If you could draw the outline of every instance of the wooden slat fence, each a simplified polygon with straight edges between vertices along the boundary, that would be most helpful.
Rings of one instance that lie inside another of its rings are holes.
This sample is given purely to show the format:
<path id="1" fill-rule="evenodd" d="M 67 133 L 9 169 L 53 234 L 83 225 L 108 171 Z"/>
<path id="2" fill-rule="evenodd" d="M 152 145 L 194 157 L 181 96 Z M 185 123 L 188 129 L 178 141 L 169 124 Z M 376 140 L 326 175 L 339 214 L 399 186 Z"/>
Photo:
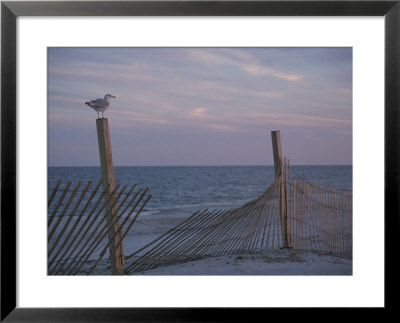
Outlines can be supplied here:
<path id="1" fill-rule="evenodd" d="M 48 205 L 48 275 L 72 275 L 96 273 L 96 269 L 100 267 L 103 274 L 105 266 L 109 272 L 109 262 L 103 260 L 108 253 L 110 240 L 108 234 L 108 228 L 113 226 L 118 221 L 120 225 L 119 231 L 114 234 L 121 234 L 121 243 L 129 232 L 133 224 L 151 197 L 148 193 L 148 188 L 136 190 L 136 185 L 121 187 L 117 186 L 110 196 L 102 186 L 102 182 L 100 180 L 95 187 L 91 189 L 92 181 L 83 186 L 81 181 L 76 183 L 68 182 L 63 186 L 59 180 L 49 194 Z M 109 202 L 107 196 L 113 197 L 112 209 L 116 210 L 118 216 L 113 223 L 106 223 L 106 213 L 110 209 L 106 207 Z M 114 245 L 112 250 L 118 249 L 119 245 Z"/>
<path id="2" fill-rule="evenodd" d="M 295 178 L 286 158 L 282 164 L 282 171 L 273 184 L 259 197 L 237 208 L 225 210 L 208 210 L 198 211 L 148 244 L 129 255 L 125 255 L 125 274 L 130 274 L 159 267 L 207 258 L 256 250 L 288 248 L 314 250 L 352 255 L 352 191 L 337 190 Z M 68 182 L 63 184 L 59 180 L 49 194 L 48 205 L 48 274 L 53 275 L 74 275 L 103 273 L 110 270 L 109 262 L 104 259 L 108 254 L 109 240 L 105 215 L 107 207 L 106 191 L 99 182 L 92 188 L 91 181 L 85 184 Z M 114 234 L 121 234 L 123 240 L 129 232 L 141 212 L 151 197 L 147 189 L 136 189 L 136 185 L 116 187 L 113 193 L 115 197 L 111 210 L 116 206 L 117 220 L 120 224 L 120 231 Z"/>
<path id="3" fill-rule="evenodd" d="M 352 195 L 351 191 L 336 190 L 320 185 L 309 183 L 301 179 L 292 179 L 289 162 L 285 160 L 282 174 L 260 197 L 249 202 L 240 207 L 227 210 L 205 210 L 196 212 L 184 221 L 155 240 L 126 257 L 131 263 L 126 269 L 126 273 L 140 272 L 162 266 L 172 265 L 207 258 L 263 249 L 279 249 L 285 247 L 314 250 L 335 253 L 352 254 Z"/>

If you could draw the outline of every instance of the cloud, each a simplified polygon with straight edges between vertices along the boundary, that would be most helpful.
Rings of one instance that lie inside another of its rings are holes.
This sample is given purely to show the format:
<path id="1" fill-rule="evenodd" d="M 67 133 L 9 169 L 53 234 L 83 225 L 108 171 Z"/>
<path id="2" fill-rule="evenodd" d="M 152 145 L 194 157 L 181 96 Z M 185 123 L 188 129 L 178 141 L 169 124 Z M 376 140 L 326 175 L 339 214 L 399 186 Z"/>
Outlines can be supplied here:
<path id="1" fill-rule="evenodd" d="M 352 89 L 350 88 L 339 88 L 337 89 L 333 89 L 332 91 L 334 95 L 337 95 L 346 98 L 352 98 Z"/>
<path id="2" fill-rule="evenodd" d="M 239 128 L 230 125 L 222 124 L 206 124 L 208 125 L 204 125 L 208 128 L 216 130 L 220 132 L 233 133 L 237 133 L 239 130 Z"/>
<path id="3" fill-rule="evenodd" d="M 266 114 L 256 113 L 249 116 L 251 118 L 266 123 L 266 122 L 273 123 L 279 125 L 294 126 L 299 127 L 316 128 L 335 127 L 339 126 L 344 127 L 351 127 L 353 120 L 327 117 L 304 115 L 293 114 L 289 115 L 277 114 Z"/>
<path id="4" fill-rule="evenodd" d="M 293 82 L 304 85 L 303 76 L 298 74 L 288 73 L 282 70 L 276 69 L 261 63 L 255 56 L 245 52 L 234 50 L 229 51 L 225 49 L 216 51 L 197 49 L 193 49 L 189 52 L 192 58 L 192 59 L 203 64 L 211 66 L 226 65 L 230 65 L 240 69 L 250 75 L 255 76 L 269 76 L 290 82 Z"/>
<path id="5" fill-rule="evenodd" d="M 50 96 L 49 97 L 49 102 L 55 103 L 56 104 L 63 103 L 82 104 L 88 100 L 86 97 L 86 99 L 81 97 L 64 96 L 60 95 L 52 95 Z"/>
<path id="6" fill-rule="evenodd" d="M 272 98 L 276 99 L 279 98 L 283 98 L 285 95 L 285 93 L 281 91 L 260 91 L 253 93 L 258 96 Z"/>
<path id="7" fill-rule="evenodd" d="M 200 63 L 204 65 L 213 65 L 228 64 L 232 64 L 232 60 L 231 60 L 225 56 L 220 54 L 219 52 L 194 48 L 195 49 L 190 49 L 186 52 L 189 54 L 188 58 L 189 58 L 191 62 L 195 62 Z"/>
<path id="8" fill-rule="evenodd" d="M 153 81 L 160 80 L 156 73 L 153 74 L 148 71 L 138 70 L 134 67 L 126 66 L 122 68 L 119 64 L 114 68 L 109 66 L 105 67 L 101 65 L 96 65 L 90 66 L 84 65 L 86 66 L 68 67 L 55 67 L 49 68 L 49 75 L 54 78 L 73 79 L 83 82 L 93 82 L 94 79 L 97 82 L 101 80 L 114 80 L 120 82 L 129 80 L 134 81 Z"/>
<path id="9" fill-rule="evenodd" d="M 130 94 L 121 100 L 121 104 L 127 105 L 133 105 L 139 109 L 147 109 L 147 111 L 150 106 L 152 108 L 150 113 L 173 112 L 180 112 L 181 110 L 173 102 L 169 103 L 165 97 L 161 96 L 157 96 L 153 94 L 150 90 L 147 94 L 140 92 L 140 94 L 135 94 L 137 93 Z"/>
<path id="10" fill-rule="evenodd" d="M 208 109 L 200 107 L 192 110 L 188 113 L 188 116 L 194 119 L 196 119 L 203 120 L 208 118 L 209 117 L 205 114 L 207 110 Z"/>
<path id="11" fill-rule="evenodd" d="M 244 65 L 243 64 L 242 69 L 248 73 L 254 76 L 270 76 L 287 81 L 292 82 L 294 82 L 300 84 L 304 84 L 303 80 L 302 82 L 303 77 L 301 75 L 291 74 L 286 73 L 262 66 L 253 64 L 249 64 L 251 65 Z"/>
<path id="12" fill-rule="evenodd" d="M 168 119 L 167 119 L 162 116 L 158 116 L 145 113 L 141 113 L 132 111 L 123 111 L 119 110 L 114 112 L 116 116 L 119 116 L 123 118 L 117 121 L 119 127 L 127 128 L 131 127 L 138 122 L 150 124 L 161 124 L 165 125 L 170 123 Z"/>

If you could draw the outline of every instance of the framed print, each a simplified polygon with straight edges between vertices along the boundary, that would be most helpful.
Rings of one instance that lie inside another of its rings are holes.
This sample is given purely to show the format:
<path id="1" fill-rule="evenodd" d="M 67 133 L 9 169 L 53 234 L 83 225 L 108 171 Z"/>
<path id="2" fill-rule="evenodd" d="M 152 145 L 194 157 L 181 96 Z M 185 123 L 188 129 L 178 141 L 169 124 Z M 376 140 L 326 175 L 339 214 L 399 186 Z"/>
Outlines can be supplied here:
<path id="1" fill-rule="evenodd" d="M 117 2 L 5 1 L 1 5 L 2 41 L 2 71 L 1 136 L 2 140 L 1 253 L 1 319 L 6 322 L 29 321 L 203 321 L 235 321 L 239 307 L 242 315 L 263 315 L 268 308 L 330 307 L 393 308 L 390 291 L 398 280 L 392 273 L 394 238 L 398 232 L 398 195 L 399 24 L 400 4 L 396 1 L 128 1 Z M 318 271 L 313 263 L 324 263 Z"/>

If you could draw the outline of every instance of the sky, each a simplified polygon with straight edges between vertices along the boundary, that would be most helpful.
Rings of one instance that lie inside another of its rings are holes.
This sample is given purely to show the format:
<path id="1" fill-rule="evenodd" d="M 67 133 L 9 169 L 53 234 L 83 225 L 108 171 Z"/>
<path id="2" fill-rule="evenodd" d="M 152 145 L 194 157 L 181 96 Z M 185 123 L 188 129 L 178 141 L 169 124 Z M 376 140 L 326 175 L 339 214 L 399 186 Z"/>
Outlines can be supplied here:
<path id="1" fill-rule="evenodd" d="M 97 140 L 96 123 L 97 113 L 83 102 L 103 97 L 108 93 L 115 96 L 104 115 L 109 121 L 114 166 L 233 165 L 273 165 L 271 131 L 280 130 L 283 156 L 287 157 L 292 165 L 352 165 L 352 48 L 321 48 L 196 48 L 48 48 L 48 166 L 100 166 Z"/>

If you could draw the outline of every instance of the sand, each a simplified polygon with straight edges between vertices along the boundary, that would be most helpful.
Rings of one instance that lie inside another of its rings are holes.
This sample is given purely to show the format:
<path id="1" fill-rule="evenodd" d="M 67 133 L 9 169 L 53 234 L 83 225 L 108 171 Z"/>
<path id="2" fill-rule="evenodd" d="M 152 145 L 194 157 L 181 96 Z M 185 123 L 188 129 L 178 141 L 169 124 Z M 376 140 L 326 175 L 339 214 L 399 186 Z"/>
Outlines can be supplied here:
<path id="1" fill-rule="evenodd" d="M 307 251 L 287 249 L 273 251 L 269 250 L 249 252 L 249 253 L 231 255 L 205 259 L 171 266 L 161 267 L 142 272 L 134 273 L 136 275 L 352 275 L 352 261 L 351 257 L 343 255 L 337 255 L 313 251 Z"/>

